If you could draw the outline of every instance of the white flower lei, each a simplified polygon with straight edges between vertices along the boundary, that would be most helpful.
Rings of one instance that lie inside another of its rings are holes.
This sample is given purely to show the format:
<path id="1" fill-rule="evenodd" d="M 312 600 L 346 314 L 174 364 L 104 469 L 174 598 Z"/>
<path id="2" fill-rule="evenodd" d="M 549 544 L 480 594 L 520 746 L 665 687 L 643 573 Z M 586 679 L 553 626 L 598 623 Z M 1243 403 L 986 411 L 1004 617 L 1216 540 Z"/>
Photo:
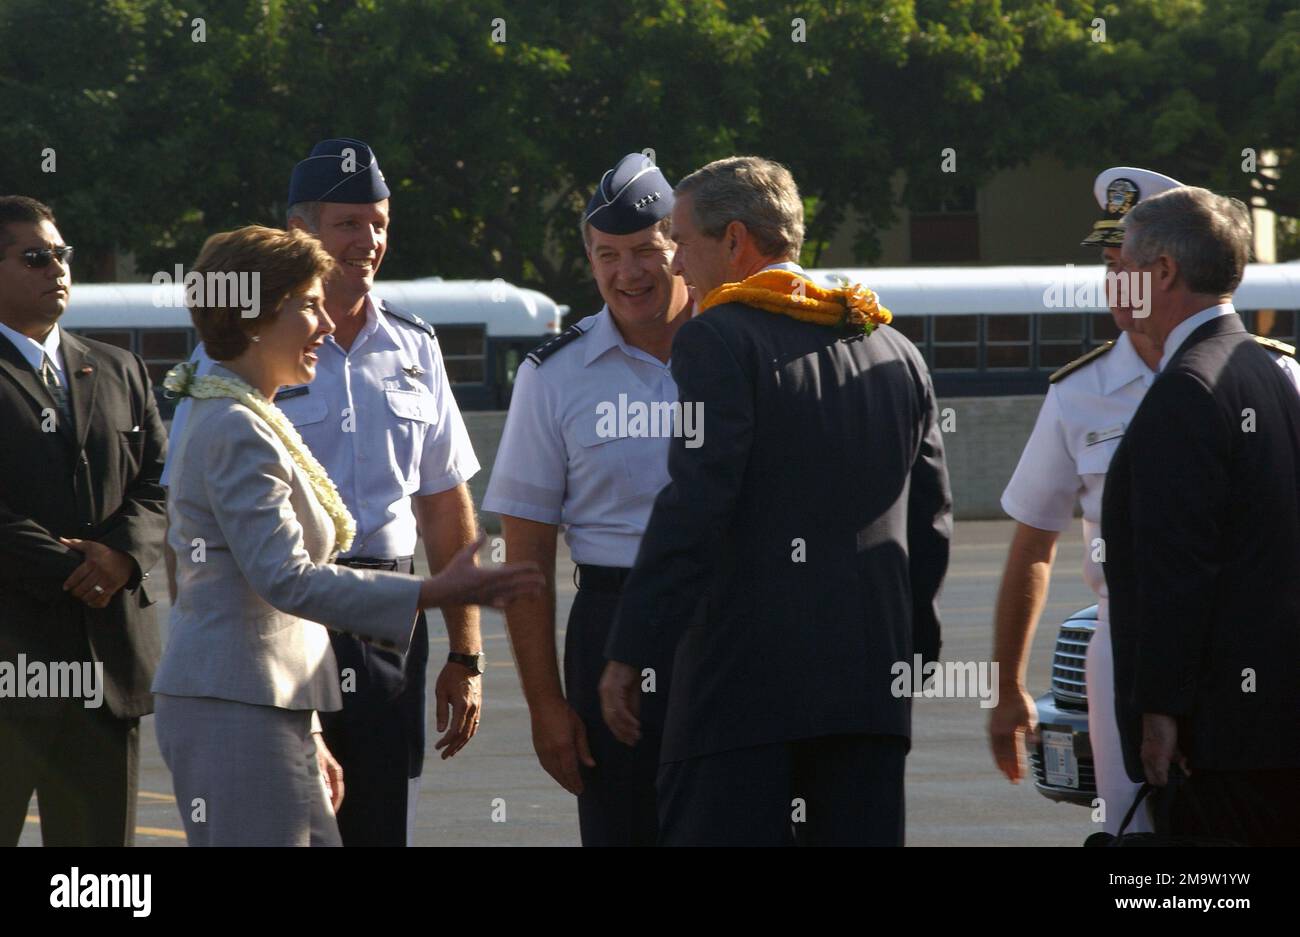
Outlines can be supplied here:
<path id="1" fill-rule="evenodd" d="M 243 404 L 264 420 L 278 436 L 296 464 L 307 477 L 316 497 L 334 524 L 337 551 L 344 552 L 352 546 L 356 531 L 355 522 L 326 471 L 311 453 L 292 424 L 278 407 L 242 380 L 209 375 L 195 378 L 196 364 L 184 363 L 173 368 L 166 374 L 163 384 L 165 390 L 178 397 L 189 396 L 198 399 L 229 397 Z"/>

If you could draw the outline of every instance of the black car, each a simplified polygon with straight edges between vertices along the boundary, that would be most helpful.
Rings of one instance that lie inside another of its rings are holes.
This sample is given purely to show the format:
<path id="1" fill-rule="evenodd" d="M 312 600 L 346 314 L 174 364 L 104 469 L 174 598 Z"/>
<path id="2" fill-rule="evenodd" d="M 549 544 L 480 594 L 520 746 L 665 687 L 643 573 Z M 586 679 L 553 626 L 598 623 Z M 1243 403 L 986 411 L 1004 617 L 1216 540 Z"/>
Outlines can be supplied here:
<path id="1" fill-rule="evenodd" d="M 1090 806 L 1097 795 L 1096 781 L 1088 728 L 1088 705 L 1085 680 L 1085 662 L 1088 645 L 1095 631 L 1098 607 L 1094 605 L 1069 616 L 1060 626 L 1054 654 L 1050 692 L 1037 699 L 1039 739 L 1037 744 L 1029 746 L 1029 759 L 1035 785 L 1040 793 L 1052 800 Z"/>

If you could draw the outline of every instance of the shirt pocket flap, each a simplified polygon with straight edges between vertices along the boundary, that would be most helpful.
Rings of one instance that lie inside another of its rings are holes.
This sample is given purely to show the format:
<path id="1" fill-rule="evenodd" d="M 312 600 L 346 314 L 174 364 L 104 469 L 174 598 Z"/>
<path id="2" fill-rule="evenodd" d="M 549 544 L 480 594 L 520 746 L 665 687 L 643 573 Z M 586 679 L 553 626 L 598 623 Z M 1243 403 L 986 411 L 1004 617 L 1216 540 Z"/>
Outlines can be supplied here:
<path id="1" fill-rule="evenodd" d="M 601 435 L 598 431 L 598 417 L 593 410 L 590 420 L 577 421 L 573 428 L 574 438 L 579 445 L 585 448 L 589 448 L 604 445 L 618 441 L 622 438 L 616 435 Z"/>
<path id="2" fill-rule="evenodd" d="M 395 415 L 401 418 L 424 423 L 432 423 L 434 419 L 434 409 L 432 396 L 422 392 L 387 389 L 385 395 L 389 409 Z"/>
<path id="3" fill-rule="evenodd" d="M 323 421 L 328 414 L 328 404 L 324 399 L 307 396 L 299 396 L 287 400 L 277 405 L 294 426 L 308 425 Z"/>
<path id="4" fill-rule="evenodd" d="M 617 499 L 641 498 L 657 493 L 669 480 L 667 468 L 667 440 L 654 437 L 603 435 L 598 431 L 598 419 L 594 413 L 589 421 L 585 421 L 574 428 L 574 438 L 583 449 L 582 458 L 584 471 L 602 472 L 602 480 L 613 484 Z M 587 481 L 595 481 L 594 476 L 588 476 Z"/>

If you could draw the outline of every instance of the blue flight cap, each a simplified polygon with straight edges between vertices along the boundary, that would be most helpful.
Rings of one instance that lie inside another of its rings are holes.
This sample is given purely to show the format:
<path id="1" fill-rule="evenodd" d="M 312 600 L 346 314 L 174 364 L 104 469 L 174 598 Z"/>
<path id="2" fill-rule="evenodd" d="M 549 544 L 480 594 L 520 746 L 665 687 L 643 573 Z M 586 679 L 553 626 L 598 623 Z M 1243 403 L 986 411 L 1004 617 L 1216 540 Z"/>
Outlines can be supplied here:
<path id="1" fill-rule="evenodd" d="M 371 204 L 387 199 L 391 195 L 372 149 L 362 141 L 350 138 L 336 138 L 322 141 L 314 146 L 309 156 L 294 167 L 289 186 L 288 205 L 315 201 L 354 204 Z"/>
<path id="2" fill-rule="evenodd" d="M 639 153 L 631 153 L 621 159 L 614 168 L 606 172 L 588 204 L 582 223 L 589 222 L 596 229 L 605 233 L 617 235 L 627 234 L 642 230 L 660 221 L 671 213 L 674 202 L 673 190 L 662 173 L 649 156 Z"/>

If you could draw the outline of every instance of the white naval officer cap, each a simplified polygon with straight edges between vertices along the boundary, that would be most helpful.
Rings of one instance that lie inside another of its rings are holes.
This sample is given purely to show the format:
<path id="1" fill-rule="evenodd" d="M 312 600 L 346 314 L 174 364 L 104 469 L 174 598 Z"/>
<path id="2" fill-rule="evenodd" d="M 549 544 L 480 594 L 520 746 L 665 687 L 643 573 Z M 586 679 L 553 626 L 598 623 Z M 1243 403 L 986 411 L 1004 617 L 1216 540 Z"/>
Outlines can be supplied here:
<path id="1" fill-rule="evenodd" d="M 1094 182 L 1094 195 L 1103 214 L 1082 242 L 1082 246 L 1121 246 L 1124 234 L 1122 224 L 1125 217 L 1137 203 L 1151 196 L 1184 185 L 1173 178 L 1154 171 L 1132 167 L 1112 167 L 1099 174 Z"/>

